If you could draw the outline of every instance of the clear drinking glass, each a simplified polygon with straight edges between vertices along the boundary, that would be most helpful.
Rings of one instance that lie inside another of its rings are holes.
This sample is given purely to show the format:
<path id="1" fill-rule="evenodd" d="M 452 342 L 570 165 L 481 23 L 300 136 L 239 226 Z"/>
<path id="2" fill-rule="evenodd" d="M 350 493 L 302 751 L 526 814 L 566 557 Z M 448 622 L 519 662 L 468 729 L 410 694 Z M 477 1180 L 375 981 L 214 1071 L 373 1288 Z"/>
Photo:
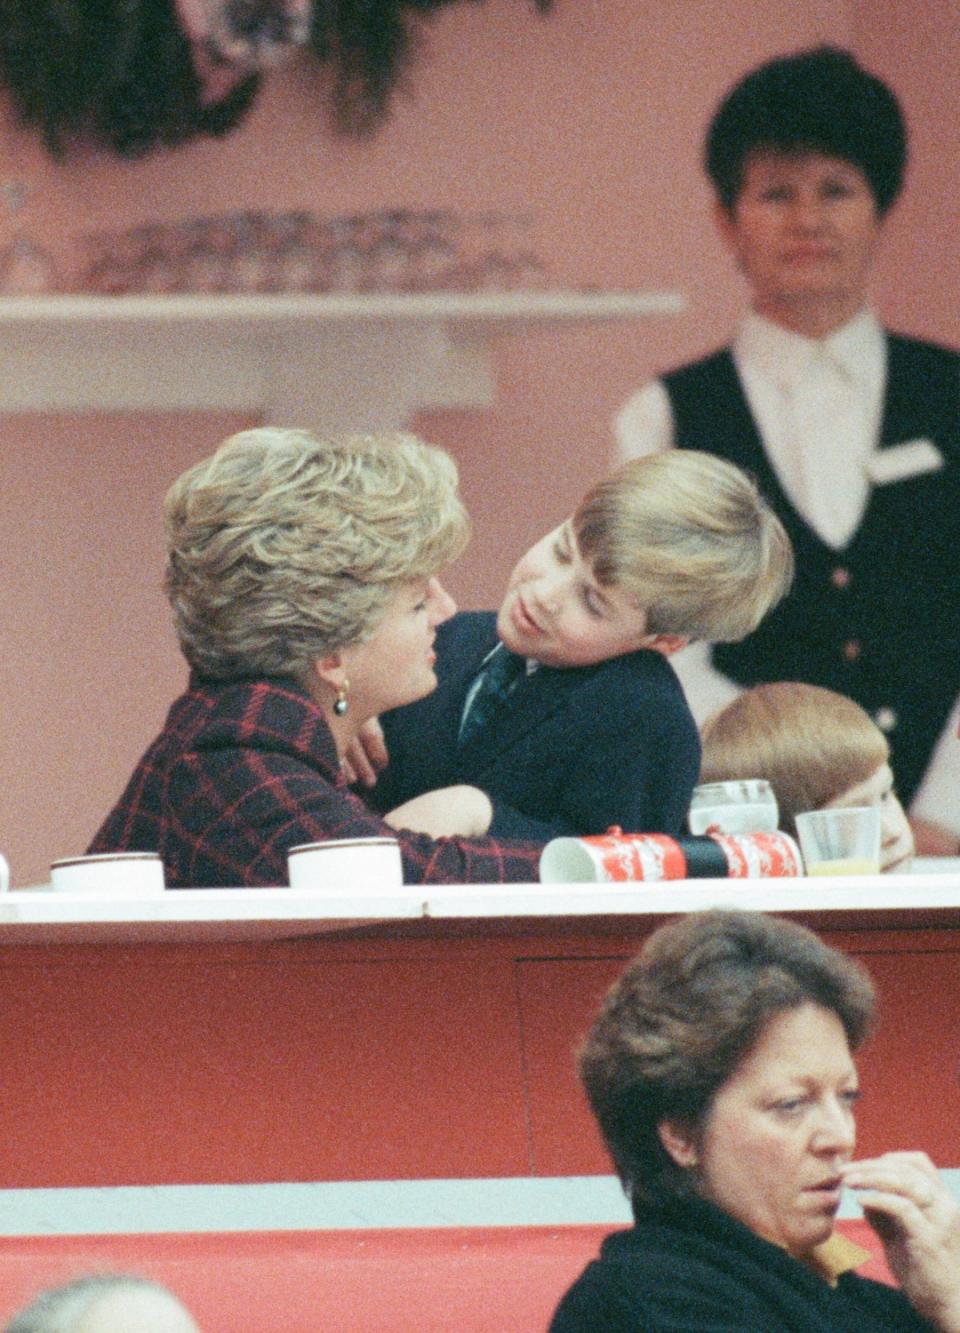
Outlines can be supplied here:
<path id="1" fill-rule="evenodd" d="M 687 822 L 692 835 L 699 835 L 711 832 L 734 834 L 775 831 L 778 825 L 779 812 L 775 795 L 769 781 L 762 779 L 741 779 L 701 784 L 694 788 Z"/>
<path id="2" fill-rule="evenodd" d="M 366 272 L 366 244 L 363 215 L 333 217 L 328 220 L 325 227 L 327 239 L 324 258 L 325 285 L 328 291 L 336 293 L 352 293 L 363 290 Z"/>
<path id="3" fill-rule="evenodd" d="M 529 214 L 485 210 L 464 216 L 461 222 L 460 247 L 459 286 L 467 290 L 504 291 L 545 285 L 544 267 L 536 251 L 534 240 L 535 219 Z"/>
<path id="4" fill-rule="evenodd" d="M 411 291 L 454 290 L 461 285 L 457 267 L 458 259 L 457 237 L 458 219 L 450 212 L 443 210 L 427 210 L 413 215 L 410 245 L 410 267 L 408 286 Z"/>
<path id="5" fill-rule="evenodd" d="M 173 262 L 171 254 L 171 229 L 160 223 L 148 223 L 131 230 L 130 237 L 135 254 L 131 280 L 131 289 L 140 292 L 166 293 L 175 289 L 178 281 L 178 271 Z"/>
<path id="6" fill-rule="evenodd" d="M 0 295 L 35 295 L 56 290 L 60 286 L 55 264 L 49 252 L 34 243 L 24 231 L 21 216 L 27 200 L 28 188 L 23 181 L 7 180 L 0 188 L 10 220 L 10 241 L 0 252 Z"/>
<path id="7" fill-rule="evenodd" d="M 227 216 L 232 238 L 226 290 L 243 293 L 269 291 L 274 283 L 276 270 L 276 252 L 272 245 L 269 217 L 263 212 L 258 210 L 244 210 Z"/>
<path id="8" fill-rule="evenodd" d="M 316 224 L 313 215 L 303 209 L 276 214 L 272 220 L 274 268 L 271 284 L 271 290 L 295 293 L 316 291 L 321 284 L 321 256 L 316 241 Z"/>
<path id="9" fill-rule="evenodd" d="M 411 265 L 408 216 L 405 210 L 385 210 L 369 215 L 370 241 L 365 253 L 364 289 L 375 292 L 394 292 L 404 290 L 409 284 Z"/>
<path id="10" fill-rule="evenodd" d="M 795 821 L 807 876 L 834 876 L 880 873 L 881 815 L 877 806 L 829 808 L 798 814 Z"/>

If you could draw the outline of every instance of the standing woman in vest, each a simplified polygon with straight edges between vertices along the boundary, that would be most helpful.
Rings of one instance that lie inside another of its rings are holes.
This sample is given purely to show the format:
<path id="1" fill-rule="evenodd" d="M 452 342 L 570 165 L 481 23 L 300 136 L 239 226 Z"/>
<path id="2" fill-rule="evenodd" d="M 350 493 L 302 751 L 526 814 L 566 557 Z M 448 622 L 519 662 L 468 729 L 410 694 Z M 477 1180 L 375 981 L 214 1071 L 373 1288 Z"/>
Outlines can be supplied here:
<path id="1" fill-rule="evenodd" d="M 895 94 L 842 50 L 825 46 L 771 61 L 749 74 L 726 95 L 708 129 L 704 161 L 715 191 L 715 222 L 751 289 L 751 308 L 732 345 L 645 385 L 629 399 L 615 421 L 620 452 L 628 458 L 673 445 L 714 451 L 754 474 L 790 533 L 798 563 L 793 591 L 748 639 L 739 644 L 686 650 L 675 663 L 700 721 L 749 685 L 781 679 L 803 680 L 853 697 L 887 734 L 903 803 L 910 806 L 919 854 L 960 854 L 960 741 L 956 738 L 960 675 L 960 356 L 951 349 L 888 332 L 866 303 L 874 249 L 901 186 L 906 159 L 906 130 Z"/>

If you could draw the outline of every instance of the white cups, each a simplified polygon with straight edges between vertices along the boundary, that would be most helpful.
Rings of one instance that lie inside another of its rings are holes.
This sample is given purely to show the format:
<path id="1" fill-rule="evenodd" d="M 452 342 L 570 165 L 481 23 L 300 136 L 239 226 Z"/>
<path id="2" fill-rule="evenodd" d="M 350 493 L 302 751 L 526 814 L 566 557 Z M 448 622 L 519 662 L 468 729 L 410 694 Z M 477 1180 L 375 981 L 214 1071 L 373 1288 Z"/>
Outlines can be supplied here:
<path id="1" fill-rule="evenodd" d="M 60 859 L 51 864 L 51 887 L 55 892 L 93 894 L 114 897 L 137 897 L 164 893 L 165 887 L 163 864 L 159 854 L 150 852 L 117 852 Z"/>
<path id="2" fill-rule="evenodd" d="M 0 853 L 0 893 L 9 891 L 9 867 L 5 858 Z"/>
<path id="3" fill-rule="evenodd" d="M 303 844 L 291 848 L 288 854 L 288 875 L 290 887 L 321 892 L 333 896 L 350 896 L 359 891 L 366 892 L 397 889 L 403 886 L 402 862 L 398 840 L 388 837 L 369 837 Z"/>
<path id="4" fill-rule="evenodd" d="M 881 829 L 880 812 L 877 806 L 830 808 L 798 814 L 795 821 L 807 876 L 827 876 L 877 874 L 880 869 L 880 847 Z"/>

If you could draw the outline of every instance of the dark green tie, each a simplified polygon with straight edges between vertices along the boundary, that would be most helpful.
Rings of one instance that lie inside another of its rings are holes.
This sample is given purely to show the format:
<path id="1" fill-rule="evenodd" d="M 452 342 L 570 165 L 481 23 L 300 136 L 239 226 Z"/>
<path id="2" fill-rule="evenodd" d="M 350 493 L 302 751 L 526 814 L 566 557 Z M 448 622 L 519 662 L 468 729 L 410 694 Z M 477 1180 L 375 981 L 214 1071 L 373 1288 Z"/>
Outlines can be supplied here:
<path id="1" fill-rule="evenodd" d="M 500 644 L 483 669 L 477 689 L 461 724 L 458 744 L 464 745 L 474 738 L 493 718 L 526 670 L 526 658 L 508 651 Z"/>

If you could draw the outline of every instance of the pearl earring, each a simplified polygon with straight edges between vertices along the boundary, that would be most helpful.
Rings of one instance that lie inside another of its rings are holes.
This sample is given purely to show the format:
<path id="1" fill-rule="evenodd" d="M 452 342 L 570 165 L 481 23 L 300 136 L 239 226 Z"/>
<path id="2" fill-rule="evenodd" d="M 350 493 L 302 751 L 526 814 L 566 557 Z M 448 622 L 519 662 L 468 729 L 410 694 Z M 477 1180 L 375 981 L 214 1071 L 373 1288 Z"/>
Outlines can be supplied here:
<path id="1" fill-rule="evenodd" d="M 337 696 L 333 705 L 334 713 L 338 716 L 342 716 L 347 713 L 349 706 L 347 695 L 349 687 L 349 681 L 345 678 L 343 683 L 338 689 Z"/>

